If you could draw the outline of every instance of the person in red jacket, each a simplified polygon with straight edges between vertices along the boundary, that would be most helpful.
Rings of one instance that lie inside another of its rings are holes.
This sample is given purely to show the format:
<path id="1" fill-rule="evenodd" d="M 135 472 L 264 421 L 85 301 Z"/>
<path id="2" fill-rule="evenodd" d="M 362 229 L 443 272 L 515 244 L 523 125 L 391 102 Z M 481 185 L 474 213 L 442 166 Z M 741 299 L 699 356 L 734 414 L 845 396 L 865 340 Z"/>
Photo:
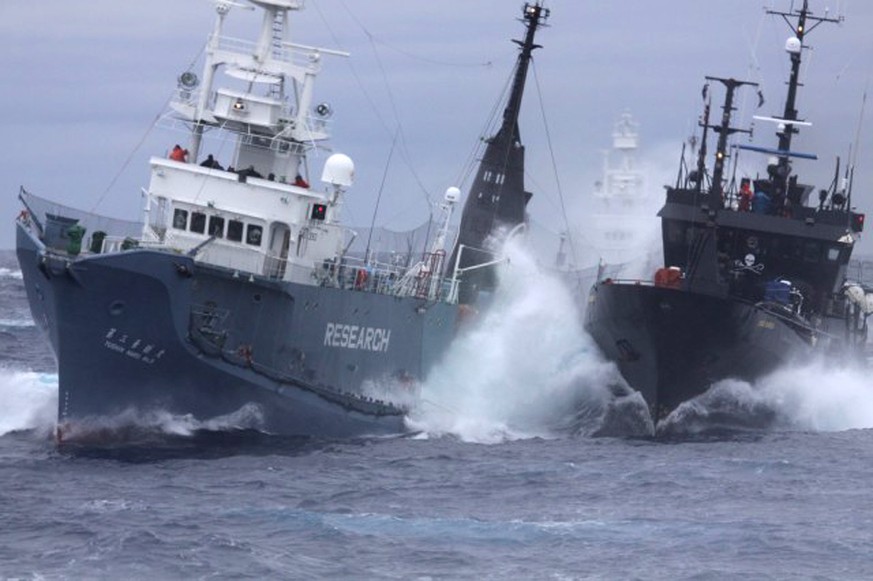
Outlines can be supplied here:
<path id="1" fill-rule="evenodd" d="M 180 162 L 187 162 L 188 154 L 189 153 L 187 149 L 183 149 L 179 144 L 176 144 L 171 151 L 169 155 L 169 159 Z"/>

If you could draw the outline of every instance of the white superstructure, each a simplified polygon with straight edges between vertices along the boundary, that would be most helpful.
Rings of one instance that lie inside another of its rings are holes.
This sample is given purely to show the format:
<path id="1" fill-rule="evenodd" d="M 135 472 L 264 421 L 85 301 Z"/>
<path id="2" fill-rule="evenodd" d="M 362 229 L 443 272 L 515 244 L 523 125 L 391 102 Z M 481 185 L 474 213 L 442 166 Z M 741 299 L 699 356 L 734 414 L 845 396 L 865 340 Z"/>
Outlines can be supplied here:
<path id="1" fill-rule="evenodd" d="M 647 204 L 648 200 L 643 173 L 636 166 L 635 154 L 639 146 L 638 126 L 629 113 L 623 113 L 615 124 L 612 149 L 604 153 L 603 178 L 595 184 L 589 232 L 586 237 L 594 248 L 601 262 L 615 265 L 625 263 L 637 257 L 648 242 L 657 226 L 657 222 Z"/>
<path id="2" fill-rule="evenodd" d="M 325 56 L 349 56 L 345 53 L 289 42 L 289 17 L 303 8 L 304 0 L 249 0 L 251 5 L 218 0 L 214 30 L 207 43 L 202 77 L 188 70 L 178 78 L 178 88 L 171 105 L 172 123 L 185 125 L 190 131 L 190 142 L 178 147 L 166 158 L 151 158 L 151 179 L 146 191 L 144 230 L 140 244 L 193 254 L 197 261 L 251 275 L 306 284 L 339 284 L 340 270 L 348 265 L 344 252 L 347 240 L 353 235 L 339 223 L 343 198 L 354 179 L 354 164 L 346 155 L 334 154 L 327 159 L 319 186 L 311 185 L 308 155 L 328 139 L 328 123 L 332 112 L 329 103 L 315 101 L 314 86 Z M 263 19 L 257 42 L 252 42 L 223 36 L 224 20 L 233 7 L 262 9 Z M 233 151 L 222 158 L 222 146 L 232 143 Z M 372 273 L 374 265 L 358 265 Z M 121 241 L 106 240 L 110 246 Z"/>

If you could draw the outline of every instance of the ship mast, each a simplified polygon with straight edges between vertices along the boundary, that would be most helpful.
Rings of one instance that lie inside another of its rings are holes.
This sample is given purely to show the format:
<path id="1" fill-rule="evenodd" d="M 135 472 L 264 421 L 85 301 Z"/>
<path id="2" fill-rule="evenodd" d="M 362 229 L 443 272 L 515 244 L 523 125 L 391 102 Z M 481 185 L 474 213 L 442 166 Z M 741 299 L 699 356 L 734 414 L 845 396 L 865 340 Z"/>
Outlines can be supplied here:
<path id="1" fill-rule="evenodd" d="M 807 0 L 803 0 L 803 8 L 790 12 L 783 12 L 772 10 L 767 10 L 767 14 L 781 16 L 795 35 L 786 41 L 786 47 L 791 63 L 791 71 L 788 84 L 788 90 L 782 119 L 784 128 L 780 127 L 778 148 L 781 153 L 778 164 L 778 172 L 781 177 L 786 178 L 790 172 L 789 155 L 793 135 L 798 133 L 797 124 L 790 122 L 798 120 L 796 105 L 797 90 L 800 85 L 799 78 L 803 45 L 806 35 L 823 22 L 838 23 L 843 21 L 842 17 L 835 18 L 814 16 L 809 9 Z M 796 16 L 796 23 L 791 22 L 791 18 Z"/>
<path id="2" fill-rule="evenodd" d="M 494 262 L 493 252 L 486 249 L 488 239 L 500 227 L 508 231 L 525 222 L 525 208 L 532 195 L 524 190 L 524 148 L 521 143 L 518 121 L 527 75 L 533 51 L 541 46 L 533 43 L 538 27 L 544 26 L 550 12 L 543 4 L 542 0 L 524 4 L 522 21 L 527 29 L 524 41 L 513 40 L 520 48 L 510 95 L 503 113 L 502 124 L 495 135 L 489 138 L 475 179 L 469 191 L 462 215 L 458 238 L 449 265 L 456 265 L 458 272 L 463 274 L 461 302 L 474 301 L 477 290 L 494 288 L 494 269 L 483 265 Z"/>
<path id="3" fill-rule="evenodd" d="M 758 86 L 755 82 L 741 81 L 731 78 L 722 78 L 706 76 L 707 81 L 718 81 L 726 87 L 725 101 L 723 107 L 722 120 L 720 125 L 705 125 L 704 129 L 709 128 L 719 135 L 716 150 L 711 189 L 712 197 L 716 204 L 723 205 L 723 181 L 725 160 L 729 157 L 727 151 L 727 145 L 728 137 L 734 133 L 751 133 L 750 130 L 730 127 L 732 112 L 736 109 L 733 104 L 735 90 L 744 85 Z"/>

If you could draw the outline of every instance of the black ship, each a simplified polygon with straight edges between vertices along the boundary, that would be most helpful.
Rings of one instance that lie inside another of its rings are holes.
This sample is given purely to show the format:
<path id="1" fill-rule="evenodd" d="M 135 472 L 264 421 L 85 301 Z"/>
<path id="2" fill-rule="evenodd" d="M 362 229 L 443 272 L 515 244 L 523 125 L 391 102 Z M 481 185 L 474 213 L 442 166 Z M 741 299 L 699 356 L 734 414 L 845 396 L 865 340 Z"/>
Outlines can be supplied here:
<path id="1" fill-rule="evenodd" d="M 521 141 L 518 120 L 528 71 L 534 50 L 542 47 L 533 41 L 539 27 L 544 26 L 551 12 L 540 2 L 524 4 L 523 19 L 526 29 L 525 40 L 513 40 L 520 48 L 509 97 L 503 113 L 501 125 L 495 134 L 486 140 L 486 147 L 464 206 L 457 241 L 447 266 L 454 269 L 463 282 L 460 287 L 459 302 L 463 304 L 476 303 L 480 292 L 492 291 L 496 285 L 495 266 L 502 261 L 496 250 L 501 243 L 523 228 L 527 222 L 526 208 L 533 194 L 526 191 L 524 184 L 524 162 L 525 148 Z"/>
<path id="2" fill-rule="evenodd" d="M 867 317 L 873 309 L 873 297 L 864 286 L 846 280 L 852 249 L 863 228 L 864 216 L 852 207 L 852 168 L 841 170 L 838 158 L 833 183 L 812 195 L 815 187 L 800 182 L 792 167 L 794 160 L 813 159 L 817 156 L 791 150 L 792 138 L 804 125 L 795 107 L 805 36 L 818 25 L 842 20 L 814 15 L 805 0 L 802 8 L 787 12 L 767 11 L 785 20 L 793 33 L 785 45 L 791 64 L 783 115 L 756 119 L 777 124 L 777 148 L 742 145 L 736 147 L 770 156 L 765 174 L 728 180 L 729 139 L 732 134 L 750 131 L 731 126 L 735 94 L 756 84 L 729 78 L 708 77 L 704 92 L 705 109 L 700 124 L 703 134 L 696 166 L 690 169 L 683 161 L 675 185 L 666 188 L 666 201 L 659 213 L 662 227 L 664 267 L 655 272 L 654 281 L 599 280 L 589 292 L 585 318 L 585 327 L 608 358 L 616 363 L 627 382 L 644 397 L 656 422 L 685 402 L 705 392 L 714 383 L 727 377 L 753 381 L 795 359 L 816 353 L 862 359 L 867 336 Z M 721 122 L 710 125 L 708 100 L 714 88 L 724 89 Z M 710 130 L 718 137 L 711 174 L 707 167 L 706 138 Z"/>

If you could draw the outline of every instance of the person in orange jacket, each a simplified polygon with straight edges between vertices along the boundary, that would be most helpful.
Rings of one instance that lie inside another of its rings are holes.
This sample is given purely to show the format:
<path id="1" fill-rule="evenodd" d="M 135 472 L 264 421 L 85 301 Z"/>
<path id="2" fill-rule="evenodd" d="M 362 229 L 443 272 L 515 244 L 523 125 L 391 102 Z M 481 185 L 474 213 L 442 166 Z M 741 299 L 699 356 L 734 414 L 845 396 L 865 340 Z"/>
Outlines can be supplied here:
<path id="1" fill-rule="evenodd" d="M 180 162 L 187 162 L 188 155 L 189 153 L 187 149 L 183 149 L 179 144 L 176 144 L 171 151 L 169 155 L 169 159 Z"/>

